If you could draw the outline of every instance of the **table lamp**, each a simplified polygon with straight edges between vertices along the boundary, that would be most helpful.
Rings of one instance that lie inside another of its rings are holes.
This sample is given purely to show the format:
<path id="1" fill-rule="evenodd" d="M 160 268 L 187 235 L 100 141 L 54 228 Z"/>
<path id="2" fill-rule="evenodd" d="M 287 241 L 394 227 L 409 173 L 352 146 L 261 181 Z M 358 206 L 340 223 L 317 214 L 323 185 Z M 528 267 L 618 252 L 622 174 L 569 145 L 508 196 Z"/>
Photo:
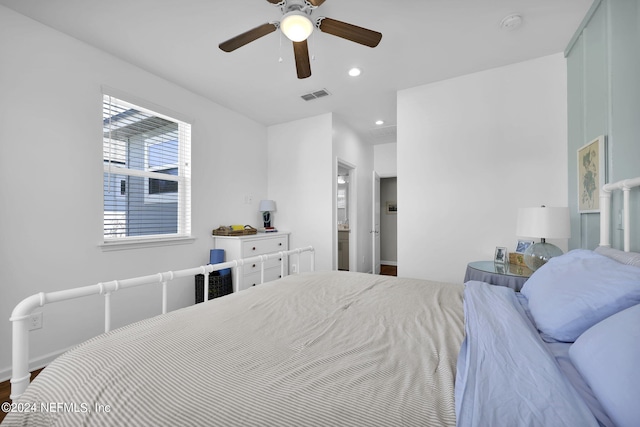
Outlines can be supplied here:
<path id="1" fill-rule="evenodd" d="M 271 228 L 271 212 L 276 210 L 275 201 L 271 200 L 261 200 L 259 206 L 259 211 L 262 212 L 264 225 L 264 228 Z"/>
<path id="2" fill-rule="evenodd" d="M 563 251 L 556 246 L 545 241 L 548 238 L 553 239 L 570 238 L 570 230 L 569 207 L 547 207 L 543 206 L 530 208 L 522 208 L 518 209 L 517 228 L 516 233 L 518 237 L 540 238 L 541 242 L 535 243 L 527 248 L 523 256 L 525 264 L 532 270 L 536 270 L 546 263 L 551 257 L 562 255 Z"/>

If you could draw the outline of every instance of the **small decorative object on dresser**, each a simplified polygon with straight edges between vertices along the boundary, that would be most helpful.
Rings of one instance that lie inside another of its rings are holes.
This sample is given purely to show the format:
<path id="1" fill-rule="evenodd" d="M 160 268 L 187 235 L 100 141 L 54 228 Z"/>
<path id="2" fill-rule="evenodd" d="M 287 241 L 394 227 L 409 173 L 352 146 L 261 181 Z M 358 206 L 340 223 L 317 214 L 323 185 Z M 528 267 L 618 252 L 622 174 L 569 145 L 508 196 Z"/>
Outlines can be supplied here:
<path id="1" fill-rule="evenodd" d="M 271 200 L 261 200 L 259 206 L 259 210 L 262 214 L 264 226 L 265 230 L 266 229 L 274 228 L 272 226 L 272 219 L 271 212 L 276 211 L 276 206 L 275 201 Z"/>
<path id="2" fill-rule="evenodd" d="M 228 236 L 253 235 L 257 233 L 257 229 L 249 225 L 241 226 L 243 225 L 233 225 L 229 226 L 221 226 L 211 232 L 213 235 Z"/>

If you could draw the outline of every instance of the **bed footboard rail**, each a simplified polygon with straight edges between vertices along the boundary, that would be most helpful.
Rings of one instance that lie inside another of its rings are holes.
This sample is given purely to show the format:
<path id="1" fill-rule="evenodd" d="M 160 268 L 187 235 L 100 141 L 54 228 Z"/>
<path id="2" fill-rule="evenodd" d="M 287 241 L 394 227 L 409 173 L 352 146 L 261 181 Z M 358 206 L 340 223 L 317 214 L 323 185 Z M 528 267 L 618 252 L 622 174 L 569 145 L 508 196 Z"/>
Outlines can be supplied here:
<path id="1" fill-rule="evenodd" d="M 305 247 L 247 258 L 175 271 L 171 271 L 122 280 L 115 280 L 87 286 L 52 292 L 41 292 L 26 298 L 16 305 L 9 320 L 12 322 L 12 356 L 11 399 L 15 400 L 22 394 L 30 382 L 29 359 L 29 321 L 33 310 L 44 305 L 98 294 L 103 295 L 105 299 L 105 332 L 109 332 L 111 328 L 111 294 L 123 289 L 157 283 L 162 285 L 162 314 L 167 313 L 167 287 L 169 282 L 175 279 L 203 274 L 205 279 L 205 291 L 203 295 L 207 295 L 209 273 L 223 269 L 232 268 L 241 269 L 245 263 L 261 263 L 261 283 L 264 282 L 264 263 L 273 258 L 280 258 L 281 275 L 284 276 L 285 257 L 293 256 L 294 272 L 300 272 L 300 253 L 310 252 L 309 261 L 310 272 L 315 270 L 315 252 L 313 246 Z"/>

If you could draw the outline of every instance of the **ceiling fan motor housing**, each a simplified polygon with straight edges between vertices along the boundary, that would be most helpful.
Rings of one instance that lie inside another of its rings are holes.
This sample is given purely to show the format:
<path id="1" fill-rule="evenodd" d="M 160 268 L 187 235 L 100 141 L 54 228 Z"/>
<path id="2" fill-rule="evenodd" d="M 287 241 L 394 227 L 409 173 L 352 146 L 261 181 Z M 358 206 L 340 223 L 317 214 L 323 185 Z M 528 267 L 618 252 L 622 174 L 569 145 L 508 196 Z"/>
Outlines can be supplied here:
<path id="1" fill-rule="evenodd" d="M 310 15 L 312 11 L 319 6 L 315 6 L 307 0 L 285 0 L 279 4 L 281 7 L 282 13 L 285 14 L 292 11 L 298 11 Z"/>

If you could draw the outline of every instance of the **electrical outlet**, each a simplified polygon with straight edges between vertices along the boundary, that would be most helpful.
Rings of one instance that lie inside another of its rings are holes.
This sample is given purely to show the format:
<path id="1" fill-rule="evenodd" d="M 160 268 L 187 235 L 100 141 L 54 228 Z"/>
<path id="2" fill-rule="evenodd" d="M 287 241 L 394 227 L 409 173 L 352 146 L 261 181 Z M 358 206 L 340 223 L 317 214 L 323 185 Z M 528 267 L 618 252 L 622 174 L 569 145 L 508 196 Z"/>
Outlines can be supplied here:
<path id="1" fill-rule="evenodd" d="M 292 264 L 291 269 L 293 274 L 297 274 L 298 270 L 297 272 L 297 266 L 296 264 Z"/>
<path id="2" fill-rule="evenodd" d="M 29 324 L 29 330 L 33 330 L 40 329 L 42 328 L 43 320 L 43 314 L 42 312 L 38 312 L 30 315 Z"/>
<path id="3" fill-rule="evenodd" d="M 248 194 L 244 196 L 244 203 L 247 204 L 252 204 L 253 198 L 254 197 L 250 194 Z"/>
<path id="4" fill-rule="evenodd" d="M 624 210 L 622 209 L 620 209 L 618 213 L 617 230 L 624 230 L 623 221 Z"/>

